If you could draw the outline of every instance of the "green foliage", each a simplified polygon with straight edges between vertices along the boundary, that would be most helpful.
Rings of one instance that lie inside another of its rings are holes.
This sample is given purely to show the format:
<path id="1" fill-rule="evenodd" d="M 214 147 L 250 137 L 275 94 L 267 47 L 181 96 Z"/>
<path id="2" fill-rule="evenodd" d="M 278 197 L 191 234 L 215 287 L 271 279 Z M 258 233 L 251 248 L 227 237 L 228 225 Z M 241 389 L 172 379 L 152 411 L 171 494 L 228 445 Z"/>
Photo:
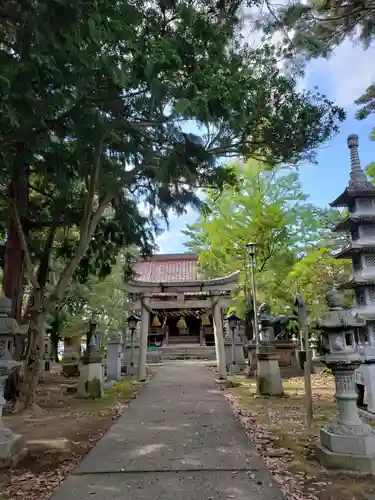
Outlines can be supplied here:
<path id="1" fill-rule="evenodd" d="M 249 256 L 245 245 L 250 241 L 256 242 L 256 256 L 257 282 L 259 289 L 259 302 L 267 300 L 275 313 L 285 311 L 285 306 L 292 303 L 297 277 L 314 258 L 309 253 L 316 250 L 320 256 L 319 264 L 333 268 L 337 261 L 328 257 L 329 253 L 338 246 L 338 242 L 332 236 L 331 229 L 334 221 L 338 216 L 337 212 L 318 208 L 309 203 L 307 197 L 302 191 L 296 171 L 289 168 L 273 170 L 269 170 L 269 166 L 249 160 L 245 165 L 237 164 L 231 165 L 241 180 L 238 187 L 226 188 L 218 198 L 211 192 L 206 201 L 209 210 L 195 224 L 189 225 L 184 232 L 188 238 L 186 245 L 189 249 L 198 253 L 200 269 L 204 277 L 216 277 L 226 275 L 237 270 L 241 271 L 240 281 L 241 289 L 237 311 L 239 315 L 246 316 L 251 308 Z M 319 245 L 325 245 L 322 256 L 317 249 Z M 319 275 L 325 280 L 327 272 Z M 341 269 L 343 263 L 339 263 L 337 268 Z M 318 273 L 319 269 L 315 266 L 314 272 Z"/>
<path id="2" fill-rule="evenodd" d="M 124 327 L 125 315 L 124 305 L 126 297 L 124 289 L 124 277 L 123 272 L 124 260 L 124 256 L 121 254 L 116 263 L 112 268 L 110 274 L 103 278 L 97 277 L 91 274 L 84 284 L 76 282 L 73 284 L 56 314 L 60 315 L 64 320 L 59 331 L 61 337 L 80 337 L 86 334 L 90 317 L 95 312 L 98 323 L 98 332 L 105 338 L 109 330 L 120 330 Z"/>
<path id="3" fill-rule="evenodd" d="M 305 60 L 321 57 L 327 57 L 347 38 L 353 39 L 361 43 L 363 47 L 368 48 L 375 38 L 375 1 L 358 2 L 357 0 L 337 0 L 333 1 L 317 0 L 309 0 L 305 2 L 291 0 L 285 3 L 277 4 L 267 1 L 268 13 L 259 19 L 259 24 L 267 34 L 279 31 L 284 35 L 280 50 L 283 57 L 303 64 Z"/>
<path id="4" fill-rule="evenodd" d="M 362 108 L 356 113 L 356 118 L 360 120 L 366 119 L 369 115 L 375 113 L 375 85 L 371 85 L 362 96 L 354 102 L 358 105 L 362 105 Z M 375 128 L 372 134 L 373 136 L 373 140 L 375 140 Z"/>
<path id="5" fill-rule="evenodd" d="M 286 285 L 291 293 L 296 293 L 299 288 L 306 301 L 309 310 L 310 320 L 317 320 L 327 308 L 326 301 L 326 295 L 332 285 L 341 283 L 349 279 L 351 268 L 351 261 L 344 259 L 336 259 L 332 257 L 331 249 L 322 247 L 311 251 L 303 258 L 295 263 L 290 270 L 286 281 Z M 348 297 L 348 305 L 352 304 L 352 296 Z"/>
<path id="6" fill-rule="evenodd" d="M 189 3 L 179 0 L 170 4 L 135 1 L 116 2 L 112 0 L 65 2 L 59 0 L 15 3 L 9 0 L 2 3 L 0 10 L 1 43 L 0 116 L 0 193 L 3 198 L 3 210 L 15 209 L 15 201 L 7 191 L 11 181 L 19 178 L 27 164 L 30 194 L 27 220 L 21 220 L 26 243 L 26 267 L 33 286 L 49 311 L 59 303 L 72 280 L 85 282 L 93 275 L 101 277 L 108 275 L 121 248 L 135 244 L 144 254 L 152 251 L 161 218 L 167 219 L 170 210 L 183 215 L 188 204 L 201 208 L 202 204 L 196 193 L 197 186 L 219 189 L 235 182 L 233 172 L 217 161 L 224 156 L 240 155 L 267 159 L 269 163 L 296 163 L 303 159 L 312 159 L 316 147 L 336 132 L 345 114 L 322 95 L 297 91 L 296 81 L 279 71 L 272 46 L 255 49 L 246 44 L 239 33 L 238 2 L 232 2 L 224 9 L 217 9 L 216 2 L 204 0 Z M 201 129 L 198 135 L 187 131 L 193 122 Z M 141 212 L 140 203 L 145 203 L 146 210 Z"/>

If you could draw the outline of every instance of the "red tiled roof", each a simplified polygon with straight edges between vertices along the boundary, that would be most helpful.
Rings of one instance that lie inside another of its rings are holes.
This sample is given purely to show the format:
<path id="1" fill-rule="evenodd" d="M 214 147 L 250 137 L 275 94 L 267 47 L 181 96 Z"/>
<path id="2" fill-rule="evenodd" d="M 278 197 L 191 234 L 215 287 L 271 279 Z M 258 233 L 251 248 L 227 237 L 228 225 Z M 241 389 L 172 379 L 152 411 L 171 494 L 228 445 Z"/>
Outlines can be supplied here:
<path id="1" fill-rule="evenodd" d="M 158 283 L 174 281 L 190 281 L 198 279 L 197 264 L 197 255 L 193 254 L 156 254 L 146 261 L 137 262 L 134 267 L 135 276 L 134 279 L 138 281 L 156 282 Z"/>

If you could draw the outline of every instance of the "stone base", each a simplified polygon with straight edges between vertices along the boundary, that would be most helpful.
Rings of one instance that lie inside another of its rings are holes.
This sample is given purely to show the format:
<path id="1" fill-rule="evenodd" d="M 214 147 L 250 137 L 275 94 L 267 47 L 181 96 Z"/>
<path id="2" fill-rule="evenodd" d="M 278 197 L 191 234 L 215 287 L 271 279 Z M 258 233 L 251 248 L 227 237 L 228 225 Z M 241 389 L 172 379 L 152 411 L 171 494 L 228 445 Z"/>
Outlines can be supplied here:
<path id="1" fill-rule="evenodd" d="M 103 386 L 105 390 L 106 389 L 112 389 L 115 385 L 116 387 L 116 381 L 114 380 L 111 380 L 104 382 Z"/>
<path id="2" fill-rule="evenodd" d="M 130 366 L 131 365 L 127 366 L 126 374 L 129 376 L 136 376 L 137 374 L 137 367 L 136 365 Z"/>
<path id="3" fill-rule="evenodd" d="M 126 345 L 128 346 L 123 346 L 122 352 L 123 354 L 121 361 L 122 365 L 126 366 L 130 365 L 131 361 L 131 349 L 130 345 Z M 134 361 L 137 361 L 139 356 L 139 347 L 138 345 L 134 345 Z"/>
<path id="4" fill-rule="evenodd" d="M 0 468 L 5 468 L 14 466 L 16 464 L 26 455 L 27 451 L 25 447 L 25 438 L 21 435 L 15 434 L 9 429 L 0 429 Z"/>
<path id="5" fill-rule="evenodd" d="M 315 448 L 315 454 L 318 461 L 324 466 L 328 468 L 354 471 L 375 476 L 375 455 L 367 455 L 343 454 L 330 451 L 319 443 Z"/>
<path id="6" fill-rule="evenodd" d="M 261 346 L 258 353 L 257 374 L 257 394 L 265 396 L 282 396 L 284 393 L 282 379 L 278 362 L 278 358 L 273 349 L 269 346 Z"/>
<path id="7" fill-rule="evenodd" d="M 95 399 L 99 399 L 103 397 L 103 372 L 101 363 L 90 363 L 82 365 L 81 369 L 80 378 L 78 385 L 78 393 L 83 397 Z"/>
<path id="8" fill-rule="evenodd" d="M 327 368 L 321 361 L 318 361 L 312 360 L 311 365 L 311 373 L 314 374 L 319 374 L 328 369 Z"/>
<path id="9" fill-rule="evenodd" d="M 330 425 L 336 426 L 337 424 L 329 424 L 320 430 L 320 442 L 322 447 L 336 454 L 366 456 L 375 456 L 375 434 L 372 429 L 368 424 L 364 423 L 358 427 L 358 432 L 353 432 L 349 434 L 340 433 L 340 434 L 332 432 L 329 428 Z"/>
<path id="10" fill-rule="evenodd" d="M 118 356 L 118 358 L 114 360 L 112 360 L 112 363 L 107 361 L 106 370 L 106 376 L 107 380 L 112 380 L 119 381 L 121 378 L 121 360 Z"/>
<path id="11" fill-rule="evenodd" d="M 235 363 L 239 366 L 241 370 L 245 369 L 246 363 L 243 346 L 242 342 L 237 342 L 234 347 L 234 357 Z M 229 368 L 232 364 L 232 347 L 231 338 L 226 338 L 224 347 L 225 349 L 225 355 L 227 370 L 229 370 Z"/>
<path id="12" fill-rule="evenodd" d="M 162 359 L 162 351 L 158 349 L 153 349 L 155 350 L 148 350 L 147 355 L 147 363 L 160 363 Z"/>
<path id="13" fill-rule="evenodd" d="M 215 381 L 215 382 L 220 390 L 223 390 L 227 388 L 232 387 L 233 383 L 229 380 L 225 379 L 220 379 L 216 378 Z"/>
<path id="14" fill-rule="evenodd" d="M 236 364 L 231 364 L 227 367 L 228 373 L 228 374 L 233 375 L 234 375 L 241 372 L 242 371 L 240 365 Z"/>

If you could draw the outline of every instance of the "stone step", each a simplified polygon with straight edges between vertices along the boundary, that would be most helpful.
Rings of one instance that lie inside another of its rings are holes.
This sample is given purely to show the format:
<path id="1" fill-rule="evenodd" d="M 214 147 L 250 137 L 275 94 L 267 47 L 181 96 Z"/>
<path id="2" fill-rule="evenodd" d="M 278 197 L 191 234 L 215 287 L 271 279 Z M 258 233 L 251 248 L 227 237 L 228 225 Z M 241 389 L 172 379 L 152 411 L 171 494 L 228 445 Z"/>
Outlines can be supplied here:
<path id="1" fill-rule="evenodd" d="M 191 346 L 172 346 L 168 345 L 161 348 L 162 352 L 162 359 L 167 360 L 190 359 L 215 359 L 215 347 Z"/>

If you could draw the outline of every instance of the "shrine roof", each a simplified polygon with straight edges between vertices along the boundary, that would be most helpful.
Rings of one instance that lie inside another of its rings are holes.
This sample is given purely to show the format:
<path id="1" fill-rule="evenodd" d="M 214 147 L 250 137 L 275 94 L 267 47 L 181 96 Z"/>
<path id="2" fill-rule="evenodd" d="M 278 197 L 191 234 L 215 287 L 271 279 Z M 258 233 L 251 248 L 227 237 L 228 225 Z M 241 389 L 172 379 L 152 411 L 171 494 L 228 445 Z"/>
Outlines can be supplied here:
<path id="1" fill-rule="evenodd" d="M 348 206 L 352 199 L 361 198 L 375 198 L 375 188 L 372 184 L 368 183 L 368 185 L 360 188 L 355 189 L 348 187 L 345 189 L 343 193 L 339 195 L 336 199 L 329 204 L 332 207 Z"/>
<path id="2" fill-rule="evenodd" d="M 368 252 L 375 252 L 375 247 L 374 243 L 363 243 L 359 244 L 354 241 L 350 241 L 347 245 L 333 255 L 333 257 L 339 259 L 348 258 L 352 258 L 356 254 Z"/>
<path id="3" fill-rule="evenodd" d="M 338 289 L 354 289 L 369 286 L 373 287 L 375 284 L 375 278 L 368 277 L 363 277 L 357 278 L 353 276 L 347 281 L 338 285 Z"/>
<path id="4" fill-rule="evenodd" d="M 366 224 L 375 224 L 375 215 L 355 215 L 350 214 L 344 218 L 340 221 L 334 226 L 333 231 L 341 231 L 350 230 L 350 228 L 361 223 Z"/>
<path id="5" fill-rule="evenodd" d="M 146 260 L 137 262 L 134 267 L 134 280 L 142 282 L 153 282 L 158 283 L 178 281 L 195 281 L 199 279 L 198 272 L 198 258 L 196 254 L 188 253 L 184 253 L 180 254 L 156 254 Z"/>

